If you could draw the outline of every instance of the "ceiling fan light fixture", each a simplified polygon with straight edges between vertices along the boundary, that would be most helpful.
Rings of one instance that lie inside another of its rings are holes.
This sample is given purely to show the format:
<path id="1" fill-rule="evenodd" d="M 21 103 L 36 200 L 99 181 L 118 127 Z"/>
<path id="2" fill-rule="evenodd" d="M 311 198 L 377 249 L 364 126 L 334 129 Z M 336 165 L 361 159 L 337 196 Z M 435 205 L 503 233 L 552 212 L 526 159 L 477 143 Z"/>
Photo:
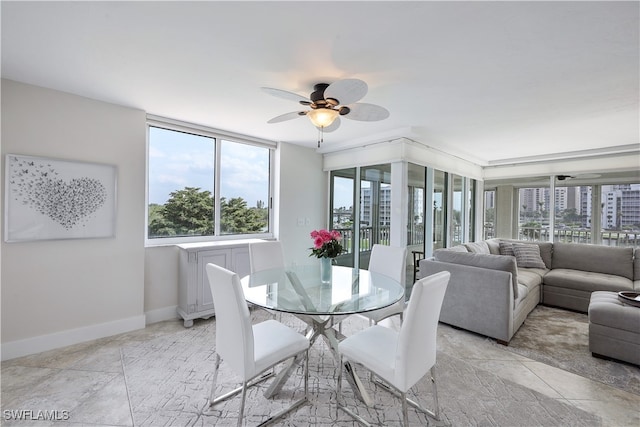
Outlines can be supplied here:
<path id="1" fill-rule="evenodd" d="M 324 128 L 330 126 L 335 120 L 339 116 L 339 111 L 327 108 L 317 108 L 310 111 L 306 114 L 314 125 L 319 128 Z"/>

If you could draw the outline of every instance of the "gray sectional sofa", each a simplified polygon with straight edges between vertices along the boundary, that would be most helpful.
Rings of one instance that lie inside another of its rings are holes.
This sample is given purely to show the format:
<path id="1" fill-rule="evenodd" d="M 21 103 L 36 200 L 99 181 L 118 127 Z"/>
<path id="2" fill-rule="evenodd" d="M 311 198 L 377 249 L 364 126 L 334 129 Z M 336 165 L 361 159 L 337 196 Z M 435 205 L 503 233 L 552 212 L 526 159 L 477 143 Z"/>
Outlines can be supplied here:
<path id="1" fill-rule="evenodd" d="M 423 277 L 441 271 L 450 271 L 451 277 L 442 307 L 440 321 L 448 324 L 493 338 L 504 344 L 508 343 L 529 314 L 539 303 L 584 312 L 588 311 L 591 293 L 595 291 L 640 291 L 640 249 L 635 249 L 594 245 L 522 241 L 503 239 L 492 239 L 435 251 L 434 256 L 420 261 L 418 277 Z"/>

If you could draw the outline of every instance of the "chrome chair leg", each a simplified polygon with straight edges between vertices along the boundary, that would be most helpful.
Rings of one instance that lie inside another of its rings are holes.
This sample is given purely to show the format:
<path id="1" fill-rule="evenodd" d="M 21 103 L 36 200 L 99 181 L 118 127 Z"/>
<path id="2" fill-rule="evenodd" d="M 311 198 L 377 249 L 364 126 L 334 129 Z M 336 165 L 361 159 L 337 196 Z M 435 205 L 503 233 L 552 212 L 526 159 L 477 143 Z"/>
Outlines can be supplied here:
<path id="1" fill-rule="evenodd" d="M 435 370 L 431 370 L 432 387 L 434 391 L 434 400 L 436 406 L 434 410 L 427 409 L 422 406 L 417 402 L 407 397 L 405 393 L 404 397 L 402 397 L 402 393 L 391 386 L 382 381 L 378 378 L 374 376 L 374 383 L 399 398 L 407 402 L 407 404 L 411 406 L 417 410 L 429 416 L 437 421 L 440 421 L 439 410 L 436 386 L 434 374 Z"/>
<path id="2" fill-rule="evenodd" d="M 307 348 L 305 359 L 306 357 L 306 361 L 304 369 L 305 370 L 304 379 L 304 395 L 306 400 L 310 399 L 309 398 L 308 391 L 309 393 L 309 388 L 308 384 L 309 382 L 309 351 Z"/>
<path id="3" fill-rule="evenodd" d="M 400 393 L 401 397 L 402 404 L 403 420 L 403 426 L 405 427 L 409 427 L 408 410 L 408 403 L 406 393 Z"/>
<path id="4" fill-rule="evenodd" d="M 242 427 L 242 423 L 245 404 L 246 398 L 247 385 L 247 381 L 244 381 L 242 385 L 242 392 L 241 403 L 239 411 L 237 426 L 238 427 Z"/>
<path id="5" fill-rule="evenodd" d="M 337 384 L 336 391 L 336 419 L 339 415 L 339 411 L 342 410 L 354 419 L 363 425 L 367 427 L 372 427 L 372 425 L 366 420 L 357 414 L 345 405 L 341 403 L 342 389 L 342 381 L 343 369 L 345 369 L 344 362 L 342 356 L 339 359 Z M 356 388 L 354 388 L 354 393 L 357 393 Z"/>
<path id="6" fill-rule="evenodd" d="M 215 399 L 215 391 L 217 383 L 217 379 L 220 363 L 220 356 L 216 353 L 212 383 L 210 395 L 209 404 L 211 406 L 213 406 Z"/>
<path id="7" fill-rule="evenodd" d="M 430 369 L 433 394 L 434 402 L 435 408 L 434 406 L 433 414 L 434 418 L 438 421 L 440 421 L 438 394 L 437 393 L 436 375 L 435 372 L 435 365 Z"/>
<path id="8" fill-rule="evenodd" d="M 210 409 L 217 404 L 226 400 L 238 394 L 243 391 L 244 385 L 245 384 L 220 396 L 215 397 L 215 391 L 217 380 L 217 378 L 220 362 L 221 359 L 216 354 L 216 361 L 213 378 L 212 385 L 209 402 L 209 407 Z M 247 382 L 247 387 L 250 387 L 260 383 L 274 376 L 274 372 L 270 371 L 258 376 Z"/>
<path id="9" fill-rule="evenodd" d="M 340 406 L 340 399 L 342 391 L 342 378 L 343 362 L 343 358 L 339 356 L 338 371 L 337 384 L 337 388 L 336 400 L 337 406 L 336 417 L 338 413 L 338 409 Z"/>

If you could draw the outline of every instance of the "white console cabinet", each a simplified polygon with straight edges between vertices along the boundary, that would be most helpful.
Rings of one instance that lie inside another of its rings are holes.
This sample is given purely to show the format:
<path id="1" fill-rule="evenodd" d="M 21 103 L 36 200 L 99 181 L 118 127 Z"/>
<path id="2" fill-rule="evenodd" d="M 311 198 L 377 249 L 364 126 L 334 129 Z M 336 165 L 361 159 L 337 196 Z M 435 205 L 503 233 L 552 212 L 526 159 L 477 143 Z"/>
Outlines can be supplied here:
<path id="1" fill-rule="evenodd" d="M 212 263 L 226 268 L 237 273 L 241 277 L 250 274 L 250 267 L 248 247 L 249 243 L 262 241 L 255 239 L 251 240 L 180 244 L 176 245 L 179 250 L 179 272 L 178 295 L 178 306 L 177 311 L 180 317 L 184 319 L 184 327 L 192 327 L 193 319 L 202 318 L 207 319 L 214 315 L 214 307 L 206 270 L 206 264 Z"/>

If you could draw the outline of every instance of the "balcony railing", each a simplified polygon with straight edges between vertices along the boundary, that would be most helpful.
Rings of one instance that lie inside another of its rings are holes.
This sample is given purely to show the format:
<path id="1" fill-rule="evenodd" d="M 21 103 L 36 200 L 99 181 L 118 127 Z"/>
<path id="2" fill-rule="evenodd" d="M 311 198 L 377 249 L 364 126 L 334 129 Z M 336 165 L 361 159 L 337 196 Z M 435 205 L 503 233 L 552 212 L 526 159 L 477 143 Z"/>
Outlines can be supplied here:
<path id="1" fill-rule="evenodd" d="M 373 244 L 378 243 L 386 245 L 390 245 L 390 226 L 377 226 L 378 234 L 376 237 L 375 234 L 374 227 L 360 227 L 360 234 L 359 247 L 360 252 L 366 252 L 370 251 Z M 345 253 L 352 253 L 354 234 L 352 228 L 334 228 L 342 234 L 343 248 L 345 249 Z"/>
<path id="2" fill-rule="evenodd" d="M 602 245 L 622 247 L 640 247 L 640 232 L 603 230 L 600 234 Z M 360 227 L 360 252 L 368 252 L 375 243 L 390 245 L 390 226 L 379 226 L 377 239 L 373 227 Z M 556 229 L 554 233 L 554 241 L 568 243 L 593 243 L 590 229 Z M 549 229 L 541 227 L 520 227 L 518 239 L 530 241 L 549 241 Z M 343 235 L 343 246 L 347 254 L 352 252 L 353 230 L 349 228 L 336 228 Z M 421 231 L 408 232 L 408 243 L 414 245 L 424 243 L 424 237 Z M 495 228 L 485 226 L 484 239 L 495 238 Z"/>
<path id="3" fill-rule="evenodd" d="M 606 246 L 629 247 L 638 247 L 640 244 L 640 233 L 636 232 L 603 230 L 600 233 L 601 244 Z M 575 243 L 593 243 L 591 230 L 579 229 L 568 229 L 556 229 L 554 232 L 554 242 Z M 528 240 L 549 241 L 549 229 L 540 227 L 521 227 L 519 230 L 519 240 Z"/>

